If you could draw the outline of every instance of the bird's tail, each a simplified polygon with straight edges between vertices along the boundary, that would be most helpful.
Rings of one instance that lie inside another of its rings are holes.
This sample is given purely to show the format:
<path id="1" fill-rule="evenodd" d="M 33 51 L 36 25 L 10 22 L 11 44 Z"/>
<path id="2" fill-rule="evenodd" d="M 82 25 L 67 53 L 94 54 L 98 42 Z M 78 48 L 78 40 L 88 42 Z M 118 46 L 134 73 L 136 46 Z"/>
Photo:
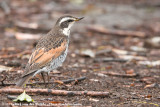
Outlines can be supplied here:
<path id="1" fill-rule="evenodd" d="M 21 78 L 16 84 L 16 86 L 23 87 L 28 81 L 32 76 L 33 75 L 27 75 L 23 77 L 21 77 Z"/>

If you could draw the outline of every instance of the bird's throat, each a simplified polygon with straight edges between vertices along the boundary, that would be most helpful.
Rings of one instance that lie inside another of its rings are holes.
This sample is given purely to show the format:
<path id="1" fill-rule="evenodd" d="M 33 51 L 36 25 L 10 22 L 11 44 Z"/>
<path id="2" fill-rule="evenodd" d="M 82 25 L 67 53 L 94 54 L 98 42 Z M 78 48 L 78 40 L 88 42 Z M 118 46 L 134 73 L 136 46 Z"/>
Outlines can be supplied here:
<path id="1" fill-rule="evenodd" d="M 64 28 L 62 31 L 62 32 L 65 36 L 69 36 L 70 34 L 70 29 L 68 28 Z"/>

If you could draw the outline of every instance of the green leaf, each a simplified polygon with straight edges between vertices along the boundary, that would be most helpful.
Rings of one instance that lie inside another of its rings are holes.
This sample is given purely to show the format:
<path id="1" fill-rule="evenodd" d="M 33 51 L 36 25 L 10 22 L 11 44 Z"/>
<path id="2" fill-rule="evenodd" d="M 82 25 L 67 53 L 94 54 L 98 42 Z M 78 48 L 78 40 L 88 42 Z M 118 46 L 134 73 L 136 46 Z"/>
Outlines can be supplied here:
<path id="1" fill-rule="evenodd" d="M 12 100 L 15 102 L 34 102 L 34 101 L 30 96 L 25 93 L 25 89 L 24 92 L 20 95 L 17 97 L 17 99 Z"/>

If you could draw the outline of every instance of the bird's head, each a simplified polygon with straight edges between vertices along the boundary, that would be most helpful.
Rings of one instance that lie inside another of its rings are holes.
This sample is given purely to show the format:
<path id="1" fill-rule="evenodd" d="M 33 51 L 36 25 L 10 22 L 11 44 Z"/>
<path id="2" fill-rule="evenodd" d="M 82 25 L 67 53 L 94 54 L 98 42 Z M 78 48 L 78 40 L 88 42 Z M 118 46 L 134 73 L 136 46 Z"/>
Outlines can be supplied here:
<path id="1" fill-rule="evenodd" d="M 57 21 L 55 26 L 59 27 L 62 33 L 66 35 L 67 36 L 69 36 L 70 32 L 70 28 L 72 27 L 74 23 L 84 18 L 85 17 L 78 18 L 71 16 L 63 16 L 61 17 L 57 20 Z"/>

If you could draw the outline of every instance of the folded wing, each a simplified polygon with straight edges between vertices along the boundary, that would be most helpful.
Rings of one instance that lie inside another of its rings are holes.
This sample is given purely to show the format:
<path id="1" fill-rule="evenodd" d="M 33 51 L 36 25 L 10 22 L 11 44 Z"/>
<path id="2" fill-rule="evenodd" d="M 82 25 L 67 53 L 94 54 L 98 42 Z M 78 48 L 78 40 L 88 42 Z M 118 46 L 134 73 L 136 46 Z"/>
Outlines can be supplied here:
<path id="1" fill-rule="evenodd" d="M 50 61 L 54 60 L 60 56 L 65 51 L 67 47 L 67 39 L 63 38 L 64 39 L 60 38 L 56 40 L 55 43 L 56 43 L 55 45 L 53 44 L 54 45 L 53 48 L 49 49 L 49 50 L 44 47 L 37 48 L 32 54 L 30 58 L 26 67 L 26 71 L 24 72 L 23 77 L 30 74 L 35 72 L 37 70 L 43 67 L 49 63 Z M 56 45 L 58 46 L 55 46 Z"/>

